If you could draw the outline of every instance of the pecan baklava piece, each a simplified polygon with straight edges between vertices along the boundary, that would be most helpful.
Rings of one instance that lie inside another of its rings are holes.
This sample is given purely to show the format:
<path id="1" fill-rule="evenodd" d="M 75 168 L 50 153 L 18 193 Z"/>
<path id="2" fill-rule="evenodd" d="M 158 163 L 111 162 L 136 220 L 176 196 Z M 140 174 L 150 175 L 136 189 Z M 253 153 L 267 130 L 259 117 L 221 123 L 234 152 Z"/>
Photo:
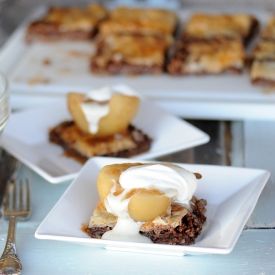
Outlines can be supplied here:
<path id="1" fill-rule="evenodd" d="M 275 62 L 275 41 L 264 40 L 260 40 L 256 45 L 253 50 L 251 55 L 251 59 L 256 60 L 274 60 Z"/>
<path id="2" fill-rule="evenodd" d="M 166 10 L 162 9 L 145 9 L 137 8 L 119 7 L 110 12 L 109 18 L 100 24 L 99 28 L 100 32 L 105 35 L 116 34 L 127 34 L 150 35 L 155 35 L 160 36 L 167 35 L 169 36 L 173 34 L 177 25 L 177 18 L 175 14 L 171 11 Z"/>
<path id="3" fill-rule="evenodd" d="M 254 60 L 251 67 L 250 72 L 250 77 L 253 84 L 257 84 L 265 86 L 275 86 L 275 60 L 273 61 L 262 61 Z"/>
<path id="4" fill-rule="evenodd" d="M 170 47 L 174 41 L 174 34 L 177 24 L 177 18 L 174 12 L 162 9 L 146 9 L 136 8 L 118 7 L 111 12 L 107 20 L 104 20 L 99 27 L 99 34 L 97 38 L 96 49 L 94 56 L 92 56 L 90 64 L 91 72 L 95 74 L 111 74 L 109 75 L 120 74 L 134 75 L 141 74 L 159 74 L 164 71 L 167 54 Z"/>
<path id="5" fill-rule="evenodd" d="M 184 75 L 193 74 L 197 75 L 204 74 L 219 74 L 225 72 L 241 73 L 244 66 L 245 56 L 242 42 L 238 39 L 223 39 L 201 40 L 187 40 L 181 39 L 178 43 L 174 56 L 168 66 L 168 72 L 172 75 Z"/>
<path id="6" fill-rule="evenodd" d="M 267 24 L 264 28 L 261 33 L 261 39 L 256 45 L 252 52 L 250 59 L 250 78 L 252 83 L 264 86 L 275 86 L 275 15 L 269 19 Z"/>
<path id="7" fill-rule="evenodd" d="M 164 70 L 168 47 L 172 44 L 172 40 L 167 37 L 147 36 L 141 35 L 112 35 L 104 36 L 102 35 L 97 37 L 96 53 L 91 57 L 90 68 L 92 73 L 97 74 L 111 74 L 109 75 L 122 74 L 133 75 L 149 73 L 150 74 L 161 74 Z"/>
<path id="8" fill-rule="evenodd" d="M 152 140 L 140 130 L 131 125 L 124 131 L 120 133 L 113 134 L 102 136 L 94 136 L 84 132 L 72 121 L 67 121 L 61 123 L 50 130 L 49 137 L 50 141 L 61 146 L 64 150 L 66 156 L 73 158 L 81 163 L 85 163 L 90 158 L 96 156 L 100 156 L 119 157 L 126 158 L 143 153 L 149 150 L 151 145 Z"/>
<path id="9" fill-rule="evenodd" d="M 258 28 L 258 20 L 254 16 L 247 14 L 210 14 L 198 13 L 193 15 L 187 23 L 184 30 L 184 37 L 191 39 L 206 39 L 219 38 L 223 37 L 233 39 L 240 39 L 246 44 L 254 34 Z"/>
<path id="10" fill-rule="evenodd" d="M 255 84 L 266 86 L 274 86 L 275 84 L 275 41 L 269 40 L 260 40 L 252 51 L 250 59 L 250 78 L 252 83 Z"/>
<path id="11" fill-rule="evenodd" d="M 261 38 L 265 40 L 270 40 L 275 42 L 275 16 L 274 16 L 270 18 L 267 24 L 261 33 Z"/>
<path id="12" fill-rule="evenodd" d="M 36 41 L 49 41 L 72 40 L 74 41 L 91 39 L 97 31 L 98 25 L 100 21 L 107 17 L 108 12 L 102 5 L 92 4 L 84 8 L 76 7 L 51 7 L 48 11 L 44 17 L 39 20 L 30 23 L 27 29 L 25 38 L 28 43 Z"/>

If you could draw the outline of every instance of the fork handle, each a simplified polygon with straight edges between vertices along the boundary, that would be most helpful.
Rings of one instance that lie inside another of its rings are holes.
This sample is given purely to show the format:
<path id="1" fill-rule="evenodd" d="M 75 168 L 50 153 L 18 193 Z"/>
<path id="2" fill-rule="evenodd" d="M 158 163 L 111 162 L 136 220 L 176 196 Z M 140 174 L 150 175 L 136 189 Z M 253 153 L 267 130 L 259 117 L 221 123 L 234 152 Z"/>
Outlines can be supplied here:
<path id="1" fill-rule="evenodd" d="M 2 255 L 0 259 L 0 275 L 9 275 L 14 274 L 12 275 L 17 275 L 21 274 L 22 270 L 22 266 L 19 259 L 17 255 L 15 240 L 16 219 L 15 215 L 10 217 L 8 232 L 6 244 Z"/>

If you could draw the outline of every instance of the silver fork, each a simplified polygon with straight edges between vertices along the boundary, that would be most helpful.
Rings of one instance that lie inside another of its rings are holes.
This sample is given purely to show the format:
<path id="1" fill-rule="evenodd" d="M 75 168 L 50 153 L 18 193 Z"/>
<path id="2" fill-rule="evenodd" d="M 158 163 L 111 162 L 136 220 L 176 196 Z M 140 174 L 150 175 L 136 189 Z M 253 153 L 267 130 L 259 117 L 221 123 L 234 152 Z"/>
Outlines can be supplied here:
<path id="1" fill-rule="evenodd" d="M 24 185 L 21 179 L 19 184 L 17 184 L 16 181 L 11 181 L 7 186 L 5 197 L 4 212 L 4 217 L 9 220 L 9 225 L 7 239 L 5 247 L 2 255 L 0 259 L 0 275 L 16 275 L 21 274 L 22 270 L 22 266 L 18 257 L 17 252 L 15 241 L 15 232 L 17 219 L 25 220 L 29 218 L 31 212 L 30 201 L 30 189 L 28 179 Z M 18 191 L 18 186 L 19 185 L 19 194 Z"/>

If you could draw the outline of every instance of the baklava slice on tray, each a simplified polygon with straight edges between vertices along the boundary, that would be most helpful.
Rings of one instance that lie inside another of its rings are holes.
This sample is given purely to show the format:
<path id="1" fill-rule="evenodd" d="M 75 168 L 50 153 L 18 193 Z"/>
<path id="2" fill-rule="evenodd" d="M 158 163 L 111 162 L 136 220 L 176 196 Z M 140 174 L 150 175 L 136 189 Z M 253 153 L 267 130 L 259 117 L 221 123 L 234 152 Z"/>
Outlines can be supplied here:
<path id="1" fill-rule="evenodd" d="M 250 67 L 250 78 L 252 83 L 255 84 L 267 86 L 275 86 L 275 17 L 272 17 L 261 33 L 261 38 L 256 45 L 253 50 L 251 54 L 250 61 L 251 66 Z"/>
<path id="2" fill-rule="evenodd" d="M 231 39 L 219 38 L 221 39 L 201 40 L 182 40 L 178 42 L 173 58 L 168 65 L 168 72 L 172 75 L 187 75 L 218 74 L 226 72 L 241 73 L 243 69 L 245 57 L 242 42 L 238 39 L 229 40 Z"/>
<path id="3" fill-rule="evenodd" d="M 253 16 L 244 14 L 223 14 L 219 15 L 215 14 L 202 14 L 198 13 L 193 15 L 188 21 L 176 46 L 172 58 L 167 67 L 168 72 L 172 75 L 201 74 L 218 74 L 226 72 L 241 73 L 245 65 L 245 43 L 247 43 L 257 28 L 258 22 Z"/>
<path id="4" fill-rule="evenodd" d="M 119 74 L 134 75 L 147 73 L 152 74 L 159 74 L 163 72 L 165 66 L 166 54 L 167 48 L 171 45 L 172 41 L 169 36 L 165 37 L 137 35 L 126 34 L 124 35 L 109 35 L 105 36 L 101 35 L 97 37 L 96 45 L 96 54 L 91 58 L 90 67 L 92 73 L 100 75 L 108 74 L 111 75 Z"/>
<path id="5" fill-rule="evenodd" d="M 261 33 L 261 38 L 265 40 L 267 40 L 274 41 L 275 43 L 275 14 L 274 16 L 270 18 L 266 26 Z"/>
<path id="6" fill-rule="evenodd" d="M 96 34 L 99 22 L 107 17 L 108 12 L 102 5 L 92 4 L 88 6 L 83 8 L 74 6 L 72 7 L 55 7 L 57 6 L 50 7 L 48 11 L 41 19 L 31 22 L 27 28 L 25 40 L 29 43 L 37 41 L 54 41 L 71 40 L 75 41 L 82 40 L 89 40 Z"/>
<path id="7" fill-rule="evenodd" d="M 173 36 L 177 25 L 177 17 L 173 12 L 161 9 L 147 9 L 119 7 L 111 12 L 109 18 L 100 24 L 99 29 L 99 34 L 97 38 L 95 54 L 91 58 L 90 66 L 92 73 L 99 74 L 121 74 L 132 75 L 148 73 L 151 74 L 158 74 L 164 71 L 165 64 L 168 50 L 174 40 Z"/>

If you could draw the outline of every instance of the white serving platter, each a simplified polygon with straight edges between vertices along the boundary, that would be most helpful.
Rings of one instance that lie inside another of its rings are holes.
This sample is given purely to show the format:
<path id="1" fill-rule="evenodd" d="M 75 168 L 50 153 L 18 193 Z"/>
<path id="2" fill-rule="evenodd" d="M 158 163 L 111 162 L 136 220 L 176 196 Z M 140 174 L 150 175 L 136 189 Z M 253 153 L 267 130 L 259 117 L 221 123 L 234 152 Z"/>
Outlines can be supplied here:
<path id="1" fill-rule="evenodd" d="M 198 172 L 202 174 L 202 178 L 198 182 L 198 187 L 195 193 L 196 198 L 203 198 L 207 200 L 207 222 L 195 244 L 189 246 L 152 244 L 144 243 L 95 239 L 90 238 L 81 229 L 84 225 L 88 223 L 93 211 L 99 200 L 99 198 L 96 187 L 96 181 L 99 170 L 106 165 L 116 163 L 130 162 L 134 160 L 96 157 L 89 160 L 83 167 L 80 172 L 57 203 L 45 218 L 35 232 L 35 237 L 39 239 L 71 242 L 103 248 L 110 250 L 136 252 L 157 254 L 181 256 L 185 254 L 226 254 L 232 251 L 244 227 L 256 204 L 260 194 L 266 183 L 270 175 L 268 171 L 263 170 L 222 166 L 205 165 L 177 164 L 188 170 L 194 172 Z"/>
<path id="2" fill-rule="evenodd" d="M 134 77 L 120 76 L 96 76 L 91 74 L 89 70 L 89 57 L 93 52 L 93 43 L 89 42 L 36 44 L 28 45 L 24 42 L 24 38 L 27 24 L 32 20 L 41 16 L 46 11 L 46 7 L 40 7 L 33 12 L 16 30 L 0 51 L 0 70 L 8 76 L 12 95 L 12 109 L 17 109 L 42 105 L 46 102 L 54 102 L 57 97 L 61 97 L 69 91 L 73 90 L 82 92 L 88 89 L 109 84 L 125 83 L 144 95 L 153 100 L 159 105 L 173 113 L 184 118 L 207 119 L 274 119 L 275 115 L 274 109 L 275 105 L 275 89 L 270 88 L 258 87 L 251 85 L 247 71 L 241 75 L 196 76 L 174 77 L 164 74 L 156 76 L 144 75 Z M 206 12 L 244 12 L 254 14 L 263 25 L 272 14 L 270 11 L 248 9 L 244 10 L 233 8 L 228 8 L 224 10 L 201 10 Z M 197 9 L 187 8 L 177 11 L 179 18 L 184 22 L 192 13 L 201 11 Z"/>
<path id="3" fill-rule="evenodd" d="M 60 146 L 50 143 L 48 139 L 49 129 L 64 121 L 73 120 L 68 111 L 66 99 L 64 99 L 52 104 L 47 104 L 43 107 L 33 108 L 12 114 L 2 136 L 2 147 L 51 183 L 59 183 L 74 178 L 81 168 L 83 166 L 75 160 L 64 156 L 63 150 Z M 150 150 L 146 152 L 132 157 L 134 159 L 153 159 L 157 157 L 203 144 L 209 142 L 209 136 L 204 132 L 185 121 L 173 115 L 162 109 L 149 100 L 141 96 L 139 109 L 132 123 L 135 127 L 141 130 L 153 139 Z M 134 93 L 132 89 L 124 85 L 116 85 L 112 86 L 114 90 L 129 92 Z"/>

